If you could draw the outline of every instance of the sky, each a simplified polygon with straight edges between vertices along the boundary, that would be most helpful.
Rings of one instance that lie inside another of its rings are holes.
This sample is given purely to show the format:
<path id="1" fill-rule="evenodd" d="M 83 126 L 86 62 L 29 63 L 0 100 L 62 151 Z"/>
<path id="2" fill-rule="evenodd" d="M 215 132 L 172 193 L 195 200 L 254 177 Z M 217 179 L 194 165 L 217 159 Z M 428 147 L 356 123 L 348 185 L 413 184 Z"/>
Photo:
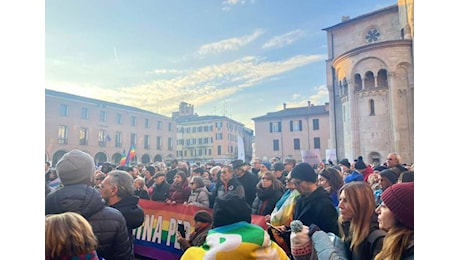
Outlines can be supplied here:
<path id="1" fill-rule="evenodd" d="M 243 124 L 250 129 L 254 129 L 254 118 L 282 109 L 284 103 L 289 107 L 307 106 L 307 100 L 316 105 L 323 105 L 329 100 L 326 85 L 327 34 L 323 29 L 340 23 L 343 16 L 354 17 L 395 4 L 397 0 L 356 0 L 352 1 L 326 0 L 233 0 L 217 1 L 213 0 L 187 1 L 172 0 L 164 1 L 145 0 L 133 1 L 108 0 L 94 1 L 45 0 L 45 88 L 136 107 L 170 117 L 182 101 L 192 104 L 198 116 L 213 115 L 227 116 Z"/>

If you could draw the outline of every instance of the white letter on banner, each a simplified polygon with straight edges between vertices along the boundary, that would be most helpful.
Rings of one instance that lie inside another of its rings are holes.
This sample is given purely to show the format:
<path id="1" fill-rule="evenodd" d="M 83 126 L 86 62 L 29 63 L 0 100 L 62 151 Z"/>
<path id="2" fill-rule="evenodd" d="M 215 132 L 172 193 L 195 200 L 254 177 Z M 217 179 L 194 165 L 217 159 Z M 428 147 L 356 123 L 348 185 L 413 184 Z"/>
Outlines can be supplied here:
<path id="1" fill-rule="evenodd" d="M 158 216 L 157 222 L 156 222 L 154 234 L 153 233 L 152 241 L 157 243 L 160 244 L 161 244 L 162 226 L 162 216 Z"/>

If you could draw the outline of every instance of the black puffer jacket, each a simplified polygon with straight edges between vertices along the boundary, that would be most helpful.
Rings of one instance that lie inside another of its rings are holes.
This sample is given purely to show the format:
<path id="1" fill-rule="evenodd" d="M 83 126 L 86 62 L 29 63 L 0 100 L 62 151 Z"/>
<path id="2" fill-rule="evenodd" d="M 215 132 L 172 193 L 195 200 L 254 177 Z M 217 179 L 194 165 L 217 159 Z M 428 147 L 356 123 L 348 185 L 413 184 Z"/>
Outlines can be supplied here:
<path id="1" fill-rule="evenodd" d="M 133 229 L 137 228 L 143 224 L 144 220 L 144 212 L 142 208 L 138 205 L 139 197 L 133 195 L 122 199 L 116 203 L 110 206 L 119 210 L 125 218 L 128 232 L 130 237 L 130 240 L 132 243 Z"/>
<path id="2" fill-rule="evenodd" d="M 116 209 L 105 206 L 105 203 L 98 191 L 86 184 L 76 184 L 74 185 L 67 185 L 51 193 L 46 197 L 45 204 L 45 214 L 54 214 L 66 212 L 77 212 L 87 219 L 91 225 L 98 241 L 97 255 L 108 260 L 116 259 L 119 260 L 127 260 L 132 259 L 132 246 L 130 242 L 125 220 L 122 214 Z"/>

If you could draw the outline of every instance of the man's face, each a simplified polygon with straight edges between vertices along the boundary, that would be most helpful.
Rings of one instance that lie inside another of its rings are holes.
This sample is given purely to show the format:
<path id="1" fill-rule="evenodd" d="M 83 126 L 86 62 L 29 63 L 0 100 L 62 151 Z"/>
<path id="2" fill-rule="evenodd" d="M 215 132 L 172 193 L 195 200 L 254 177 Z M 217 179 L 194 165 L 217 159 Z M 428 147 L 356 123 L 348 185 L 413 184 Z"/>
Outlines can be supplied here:
<path id="1" fill-rule="evenodd" d="M 255 160 L 257 161 L 254 161 L 252 166 L 254 167 L 252 168 L 259 169 L 260 169 L 261 163 L 259 160 Z"/>
<path id="2" fill-rule="evenodd" d="M 111 176 L 107 176 L 100 184 L 100 188 L 98 190 L 103 199 L 107 202 L 106 203 L 110 200 L 111 197 L 116 195 L 116 187 L 112 186 L 110 183 Z"/>
<path id="3" fill-rule="evenodd" d="M 394 167 L 398 165 L 399 163 L 398 159 L 397 158 L 394 154 L 389 154 L 386 159 L 386 162 L 388 166 L 388 168 Z"/>

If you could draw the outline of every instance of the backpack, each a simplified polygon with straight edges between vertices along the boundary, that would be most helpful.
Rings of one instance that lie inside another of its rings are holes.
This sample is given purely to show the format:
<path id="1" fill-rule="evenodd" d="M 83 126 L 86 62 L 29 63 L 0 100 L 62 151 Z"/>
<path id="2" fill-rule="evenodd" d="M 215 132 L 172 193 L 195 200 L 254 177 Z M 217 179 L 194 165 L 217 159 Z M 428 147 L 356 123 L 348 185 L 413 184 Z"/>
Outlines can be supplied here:
<path id="1" fill-rule="evenodd" d="M 385 237 L 386 233 L 385 231 L 378 229 L 375 230 L 373 230 L 367 237 L 367 241 L 369 244 L 370 251 L 372 255 L 375 255 L 375 253 L 374 253 L 376 249 L 380 252 L 381 248 L 375 248 L 376 244 L 376 242 Z"/>

